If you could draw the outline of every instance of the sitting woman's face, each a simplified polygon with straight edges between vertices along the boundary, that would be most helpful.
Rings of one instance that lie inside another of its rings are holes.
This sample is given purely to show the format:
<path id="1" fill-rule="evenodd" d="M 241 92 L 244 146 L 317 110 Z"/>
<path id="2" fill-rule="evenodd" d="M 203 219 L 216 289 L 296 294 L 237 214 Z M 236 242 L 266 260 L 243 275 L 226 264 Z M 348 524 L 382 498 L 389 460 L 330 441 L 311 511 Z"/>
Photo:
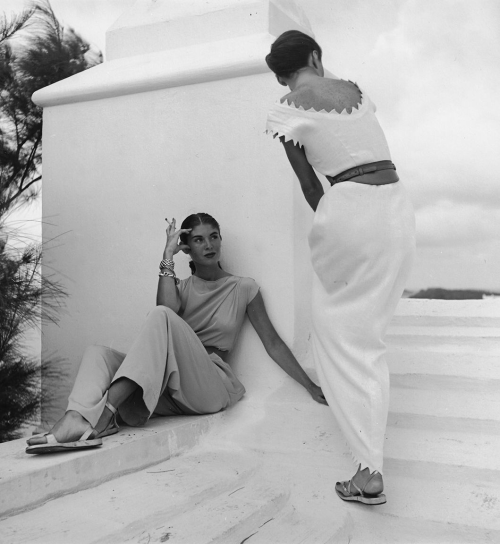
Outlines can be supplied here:
<path id="1" fill-rule="evenodd" d="M 220 259 L 221 249 L 221 237 L 218 229 L 208 224 L 204 224 L 194 227 L 188 236 L 187 244 L 190 246 L 191 250 L 189 254 L 194 263 L 198 263 L 206 266 L 213 263 L 217 264 Z"/>

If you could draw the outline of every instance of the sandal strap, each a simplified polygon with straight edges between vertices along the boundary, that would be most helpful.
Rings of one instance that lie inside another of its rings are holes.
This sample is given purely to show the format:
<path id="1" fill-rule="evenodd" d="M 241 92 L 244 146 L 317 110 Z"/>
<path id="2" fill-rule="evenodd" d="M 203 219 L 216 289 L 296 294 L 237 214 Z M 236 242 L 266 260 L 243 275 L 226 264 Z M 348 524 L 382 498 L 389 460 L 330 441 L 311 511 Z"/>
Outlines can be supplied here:
<path id="1" fill-rule="evenodd" d="M 94 429 L 90 424 L 89 427 L 87 429 L 80 438 L 80 439 L 78 440 L 83 441 L 87 440 L 90 436 L 95 430 Z"/>
<path id="2" fill-rule="evenodd" d="M 343 482 L 344 488 L 345 489 L 350 493 L 348 494 L 352 494 L 351 487 L 352 486 L 355 488 L 360 495 L 365 495 L 365 491 L 366 487 L 376 475 L 380 474 L 379 473 L 376 469 L 372 474 L 370 474 L 362 489 L 357 485 L 354 483 L 352 479 L 347 482 Z M 359 464 L 358 469 L 356 475 L 361 469 L 361 464 Z M 349 483 L 349 488 L 348 490 L 344 483 Z"/>
<path id="3" fill-rule="evenodd" d="M 378 471 L 374 471 L 369 477 L 365 483 L 363 490 L 359 490 L 361 494 L 364 494 L 364 491 L 366 487 L 377 474 L 379 474 Z"/>
<path id="4" fill-rule="evenodd" d="M 345 494 L 353 496 L 354 495 L 352 489 L 351 490 L 351 485 L 355 487 L 356 488 L 358 492 L 360 492 L 359 488 L 351 481 L 353 480 L 347 480 L 349 481 L 344 481 L 340 482 L 345 492 Z"/>
<path id="5" fill-rule="evenodd" d="M 112 413 L 114 415 L 116 415 L 118 411 L 111 403 L 107 402 L 105 403 L 105 407 L 109 409 Z"/>
<path id="6" fill-rule="evenodd" d="M 49 445 L 55 445 L 60 444 L 52 433 L 46 433 L 40 436 L 46 438 L 46 444 Z M 79 440 L 87 440 L 89 437 L 94 431 L 93 427 L 90 425 L 80 438 Z"/>
<path id="7" fill-rule="evenodd" d="M 351 479 L 350 481 L 350 485 L 354 486 L 354 487 L 360 495 L 363 495 L 364 487 L 362 491 Z M 352 492 L 351 493 L 352 495 Z"/>

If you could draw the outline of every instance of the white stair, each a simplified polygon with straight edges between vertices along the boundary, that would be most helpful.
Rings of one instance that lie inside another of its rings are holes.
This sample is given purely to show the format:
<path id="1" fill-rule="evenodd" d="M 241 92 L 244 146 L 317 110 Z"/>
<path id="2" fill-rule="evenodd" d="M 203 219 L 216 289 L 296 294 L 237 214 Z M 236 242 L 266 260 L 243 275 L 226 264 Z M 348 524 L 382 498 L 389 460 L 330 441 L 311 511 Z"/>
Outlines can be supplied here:
<path id="1" fill-rule="evenodd" d="M 391 399 L 386 438 L 384 476 L 388 503 L 374 508 L 340 501 L 334 491 L 335 480 L 348 478 L 353 470 L 348 451 L 328 408 L 313 403 L 303 390 L 289 381 L 269 392 L 267 398 L 245 397 L 236 407 L 205 422 L 200 439 L 191 438 L 179 456 L 146 468 L 145 454 L 152 460 L 156 443 L 149 438 L 148 447 L 134 449 L 145 453 L 137 462 L 137 471 L 77 492 L 73 483 L 67 494 L 27 511 L 0 520 L 0 541 L 10 543 L 72 543 L 171 542 L 181 544 L 332 544 L 348 542 L 355 544 L 463 544 L 500 542 L 500 329 L 500 307 L 473 305 L 408 301 L 399 309 L 387 338 L 391 385 Z M 78 459 L 83 471 L 84 461 L 92 467 L 113 461 L 119 467 L 122 448 L 110 440 L 107 450 Z M 61 472 L 54 460 L 44 468 L 48 482 Z M 15 455 L 17 471 L 24 459 L 21 451 Z M 7 487 L 15 495 L 15 481 L 11 479 Z M 176 444 L 176 434 L 169 436 L 169 444 Z M 162 424 L 157 419 L 152 428 L 160 430 Z M 131 471 L 130 448 L 127 470 Z M 62 464 L 73 462 L 61 457 Z"/>
<path id="2" fill-rule="evenodd" d="M 465 302 L 419 301 L 416 308 L 412 301 L 402 301 L 407 309 L 395 317 L 386 339 L 391 380 L 391 395 L 387 437 L 386 457 L 392 458 L 436 462 L 456 466 L 500 470 L 500 456 L 496 454 L 500 445 L 500 316 L 499 305 L 490 301 L 471 301 L 469 306 Z"/>

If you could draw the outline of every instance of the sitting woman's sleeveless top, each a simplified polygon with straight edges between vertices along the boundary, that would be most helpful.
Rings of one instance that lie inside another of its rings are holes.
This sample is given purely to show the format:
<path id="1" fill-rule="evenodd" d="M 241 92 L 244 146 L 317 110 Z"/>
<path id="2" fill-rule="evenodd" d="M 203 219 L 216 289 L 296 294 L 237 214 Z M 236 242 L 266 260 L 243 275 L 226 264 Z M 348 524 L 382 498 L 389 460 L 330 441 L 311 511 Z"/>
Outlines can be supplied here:
<path id="1" fill-rule="evenodd" d="M 253 279 L 247 277 L 229 276 L 213 281 L 204 280 L 196 276 L 192 276 L 179 282 L 178 288 L 181 301 L 181 305 L 178 315 L 186 321 L 198 336 L 203 345 L 214 347 L 222 351 L 230 351 L 234 345 L 244 320 L 247 307 L 259 291 L 259 287 Z"/>
<path id="2" fill-rule="evenodd" d="M 376 161 L 392 160 L 385 136 L 375 115 L 376 107 L 361 89 L 361 101 L 349 114 L 345 109 L 339 114 L 335 109 L 329 112 L 325 110 L 317 111 L 312 108 L 306 110 L 302 107 L 296 107 L 294 103 L 278 102 L 273 105 L 268 114 L 266 132 L 276 137 L 284 137 L 285 141 L 293 140 L 294 143 L 304 147 L 308 162 L 322 175 L 333 176 L 351 168 Z"/>

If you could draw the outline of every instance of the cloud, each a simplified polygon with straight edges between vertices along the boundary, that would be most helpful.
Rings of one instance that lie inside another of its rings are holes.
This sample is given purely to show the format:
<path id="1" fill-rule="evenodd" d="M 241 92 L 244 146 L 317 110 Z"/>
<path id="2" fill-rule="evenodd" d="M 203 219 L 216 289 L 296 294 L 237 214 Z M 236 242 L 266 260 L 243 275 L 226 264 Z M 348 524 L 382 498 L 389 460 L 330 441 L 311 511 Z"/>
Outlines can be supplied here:
<path id="1" fill-rule="evenodd" d="M 485 289 L 500 292 L 500 287 L 498 279 L 498 272 L 500 268 L 500 241 L 485 243 L 478 243 L 474 245 L 463 245 L 451 247 L 443 246 L 425 246 L 417 248 L 417 258 L 410 278 L 407 285 L 408 289 L 419 289 L 429 287 L 442 287 L 452 289 L 462 289 L 466 288 L 479 289 Z"/>
<path id="2" fill-rule="evenodd" d="M 416 208 L 418 252 L 410 287 L 442 286 L 452 288 L 469 287 L 499 289 L 500 249 L 500 154 L 498 150 L 500 139 L 500 109 L 497 105 L 500 82 L 500 3 L 496 0 L 371 0 L 340 0 L 334 3 L 321 0 L 300 0 L 304 6 L 320 44 L 324 49 L 325 66 L 337 75 L 357 81 L 378 106 L 377 115 L 386 133 L 394 160 Z"/>
<path id="3" fill-rule="evenodd" d="M 401 178 L 408 188 L 416 209 L 420 256 L 415 269 L 415 283 L 444 285 L 448 279 L 454 285 L 497 285 L 500 260 L 499 228 L 500 222 L 500 155 L 497 150 L 500 139 L 500 110 L 497 97 L 500 84 L 500 1 L 492 0 L 297 0 L 304 9 L 324 52 L 325 66 L 337 75 L 357 81 L 378 105 L 378 117 L 385 131 Z M 102 48 L 104 44 L 104 32 L 134 0 L 51 0 L 57 16 Z M 25 0 L 3 0 L 2 8 L 8 12 L 22 6 Z"/>
<path id="4" fill-rule="evenodd" d="M 393 156 L 402 178 L 406 180 L 417 208 L 442 199 L 500 207 L 500 185 L 498 181 L 500 166 L 498 147 L 500 139 L 500 112 L 496 106 L 498 90 L 500 86 L 500 34 L 497 30 L 500 26 L 500 7 L 496 1 L 479 0 L 475 2 L 414 0 L 405 3 L 399 13 L 398 22 L 395 28 L 380 35 L 370 57 L 369 71 L 377 71 L 378 78 L 373 77 L 374 91 L 379 107 L 379 117 L 386 130 Z M 380 78 L 380 66 L 383 61 L 385 70 Z"/>
<path id="5" fill-rule="evenodd" d="M 458 204 L 449 200 L 442 200 L 419 209 L 416 214 L 417 228 L 417 242 L 420 247 L 431 247 L 442 246 L 451 247 L 493 243 L 500 244 L 500 209 L 482 206 L 477 204 Z"/>

